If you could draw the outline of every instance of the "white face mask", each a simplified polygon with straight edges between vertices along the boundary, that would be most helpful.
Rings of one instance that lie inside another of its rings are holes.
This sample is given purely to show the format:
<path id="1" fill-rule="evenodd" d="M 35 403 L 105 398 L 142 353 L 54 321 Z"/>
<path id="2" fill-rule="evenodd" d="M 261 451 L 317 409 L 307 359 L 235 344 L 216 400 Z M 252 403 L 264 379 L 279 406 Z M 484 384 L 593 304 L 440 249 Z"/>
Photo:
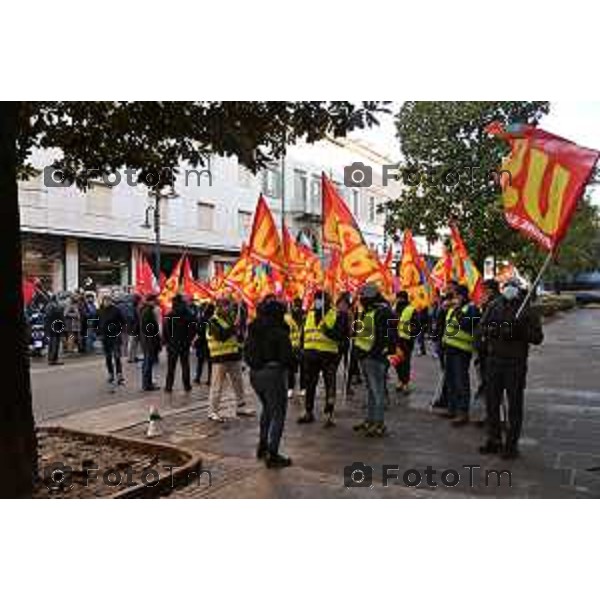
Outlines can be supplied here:
<path id="1" fill-rule="evenodd" d="M 316 300 L 315 303 L 315 307 L 318 311 L 319 310 L 323 307 L 323 303 L 322 300 Z"/>
<path id="2" fill-rule="evenodd" d="M 519 290 L 517 287 L 513 286 L 506 286 L 503 290 L 503 295 L 508 301 L 512 301 L 513 300 L 518 296 Z"/>

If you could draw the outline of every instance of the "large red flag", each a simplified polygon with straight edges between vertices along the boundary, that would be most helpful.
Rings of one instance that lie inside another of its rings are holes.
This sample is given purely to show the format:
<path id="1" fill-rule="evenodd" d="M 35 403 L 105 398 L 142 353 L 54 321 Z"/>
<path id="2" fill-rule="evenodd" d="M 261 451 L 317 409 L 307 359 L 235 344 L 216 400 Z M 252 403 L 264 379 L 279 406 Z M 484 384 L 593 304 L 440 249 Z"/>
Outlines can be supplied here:
<path id="1" fill-rule="evenodd" d="M 570 141 L 530 125 L 514 125 L 504 130 L 498 122 L 487 127 L 488 132 L 506 139 L 512 148 L 503 165 L 501 180 L 505 215 L 509 225 L 531 238 L 548 251 L 553 251 L 564 237 L 575 209 L 600 154 L 598 151 L 581 147 Z"/>
<path id="2" fill-rule="evenodd" d="M 363 282 L 372 275 L 380 272 L 380 263 L 373 255 L 363 238 L 362 234 L 355 220 L 347 206 L 325 174 L 323 172 L 322 177 L 323 230 L 323 239 L 325 243 L 341 250 L 341 264 L 343 272 L 352 280 Z"/>
<path id="3" fill-rule="evenodd" d="M 191 269 L 189 259 L 186 255 L 183 266 L 183 293 L 197 302 L 205 300 L 211 300 L 214 296 L 213 291 L 207 286 L 194 279 Z"/>
<path id="4" fill-rule="evenodd" d="M 260 195 L 255 212 L 252 229 L 248 246 L 250 256 L 255 260 L 268 263 L 277 268 L 283 268 L 284 262 L 284 255 L 282 246 L 273 216 L 263 196 Z"/>
<path id="5" fill-rule="evenodd" d="M 171 309 L 173 297 L 179 292 L 179 282 L 181 274 L 183 261 L 183 255 L 175 265 L 171 274 L 162 287 L 159 297 L 159 304 L 163 314 Z"/>
<path id="6" fill-rule="evenodd" d="M 153 292 L 156 291 L 157 286 L 155 277 L 151 267 L 143 252 L 138 252 L 136 264 L 136 282 L 135 289 L 136 293 L 144 296 Z"/>

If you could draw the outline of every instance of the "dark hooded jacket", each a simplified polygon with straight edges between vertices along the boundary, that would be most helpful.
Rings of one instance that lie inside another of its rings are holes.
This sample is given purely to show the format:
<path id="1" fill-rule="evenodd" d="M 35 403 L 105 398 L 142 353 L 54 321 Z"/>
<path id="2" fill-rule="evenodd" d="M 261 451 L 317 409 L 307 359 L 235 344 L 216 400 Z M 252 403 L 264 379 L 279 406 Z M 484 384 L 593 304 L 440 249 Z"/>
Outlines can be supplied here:
<path id="1" fill-rule="evenodd" d="M 249 367 L 256 370 L 263 368 L 268 365 L 279 365 L 286 368 L 293 366 L 294 359 L 292 347 L 289 335 L 289 328 L 284 319 L 285 309 L 280 302 L 272 301 L 259 306 L 258 316 L 249 326 L 248 334 L 244 349 L 244 358 Z"/>

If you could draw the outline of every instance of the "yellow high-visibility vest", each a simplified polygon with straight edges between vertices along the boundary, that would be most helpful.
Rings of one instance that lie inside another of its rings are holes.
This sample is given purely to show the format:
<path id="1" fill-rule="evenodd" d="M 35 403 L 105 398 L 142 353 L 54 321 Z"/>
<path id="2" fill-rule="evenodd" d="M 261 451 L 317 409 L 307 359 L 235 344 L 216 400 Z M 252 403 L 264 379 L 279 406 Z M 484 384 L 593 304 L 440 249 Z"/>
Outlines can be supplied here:
<path id="1" fill-rule="evenodd" d="M 337 311 L 332 307 L 318 325 L 316 325 L 315 314 L 314 310 L 309 311 L 306 320 L 304 330 L 304 350 L 316 350 L 324 352 L 334 353 L 338 353 L 338 343 L 327 336 L 323 331 L 322 326 L 332 328 L 335 324 L 337 316 Z"/>
<path id="2" fill-rule="evenodd" d="M 207 331 L 207 338 L 210 357 L 213 358 L 240 353 L 240 346 L 235 333 L 224 341 L 220 341 L 215 338 L 211 331 L 211 321 L 216 321 L 221 327 L 226 328 L 231 326 L 220 317 L 214 316 L 208 324 Z"/>
<path id="3" fill-rule="evenodd" d="M 442 338 L 442 343 L 447 346 L 453 347 L 462 350 L 466 352 L 473 353 L 474 349 L 474 338 L 472 328 L 470 332 L 466 331 L 461 328 L 454 308 L 450 308 L 447 313 L 444 334 Z M 463 317 L 468 311 L 469 305 L 465 305 L 461 311 Z"/>
<path id="4" fill-rule="evenodd" d="M 374 323 L 375 317 L 375 310 L 373 309 L 364 314 L 356 323 L 354 329 L 355 331 L 354 346 L 367 354 L 373 348 L 375 340 L 375 327 Z"/>
<path id="5" fill-rule="evenodd" d="M 291 314 L 287 313 L 285 315 L 285 321 L 288 325 L 290 330 L 289 336 L 292 347 L 295 349 L 299 348 L 300 344 L 300 328 L 296 321 Z"/>
<path id="6" fill-rule="evenodd" d="M 411 333 L 411 321 L 416 308 L 413 305 L 409 304 L 403 309 L 399 318 L 398 325 L 397 329 L 399 337 L 408 340 L 412 339 Z"/>

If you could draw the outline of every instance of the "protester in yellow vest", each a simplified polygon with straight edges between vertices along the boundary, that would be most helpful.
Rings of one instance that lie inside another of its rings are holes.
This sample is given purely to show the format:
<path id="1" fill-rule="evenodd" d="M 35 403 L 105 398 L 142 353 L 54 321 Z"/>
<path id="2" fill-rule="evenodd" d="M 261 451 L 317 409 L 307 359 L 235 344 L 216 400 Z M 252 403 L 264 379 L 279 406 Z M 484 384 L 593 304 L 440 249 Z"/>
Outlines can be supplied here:
<path id="1" fill-rule="evenodd" d="M 388 366 L 396 361 L 396 329 L 392 326 L 395 317 L 388 302 L 383 298 L 376 284 L 368 284 L 363 287 L 360 295 L 363 312 L 361 319 L 354 323 L 354 345 L 366 383 L 367 393 L 367 415 L 366 420 L 353 427 L 355 431 L 363 433 L 368 437 L 383 437 L 385 433 L 384 416 L 384 410 L 387 392 L 386 385 Z"/>
<path id="2" fill-rule="evenodd" d="M 324 412 L 326 416 L 325 427 L 331 427 L 335 425 L 333 417 L 336 387 L 336 377 L 339 360 L 339 348 L 343 335 L 341 323 L 336 309 L 332 307 L 329 295 L 322 291 L 316 291 L 313 308 L 307 314 L 304 326 L 303 347 L 303 361 L 306 390 L 305 403 L 305 414 L 297 421 L 302 424 L 310 423 L 315 420 L 314 414 L 315 394 L 320 374 L 322 373 L 325 386 L 325 401 Z"/>
<path id="3" fill-rule="evenodd" d="M 470 390 L 470 364 L 474 349 L 474 339 L 480 316 L 480 312 L 474 304 L 470 303 L 468 290 L 465 286 L 457 285 L 446 316 L 444 333 L 442 339 L 445 358 L 445 380 L 448 398 L 448 411 L 445 416 L 452 419 L 452 425 L 460 426 L 468 423 L 471 391 Z"/>
<path id="4" fill-rule="evenodd" d="M 400 291 L 396 297 L 396 305 L 395 310 L 398 321 L 398 345 L 404 357 L 397 365 L 396 370 L 398 378 L 397 391 L 406 394 L 410 393 L 409 387 L 411 372 L 411 357 L 414 346 L 414 342 L 419 332 L 420 324 L 418 314 L 415 308 L 409 301 L 409 297 L 406 291 Z"/>
<path id="5" fill-rule="evenodd" d="M 296 379 L 296 375 L 299 371 L 299 385 L 300 395 L 304 395 L 304 389 L 302 359 L 302 337 L 304 322 L 304 313 L 302 307 L 302 298 L 295 298 L 289 310 L 285 315 L 285 319 L 290 331 L 290 341 L 292 346 L 294 359 L 292 367 L 288 371 L 288 398 L 291 399 L 294 394 Z"/>
<path id="6" fill-rule="evenodd" d="M 236 397 L 238 415 L 249 414 L 242 409 L 245 405 L 242 375 L 242 357 L 239 330 L 241 323 L 238 310 L 228 297 L 217 300 L 215 313 L 208 322 L 207 335 L 208 346 L 212 370 L 209 397 L 209 419 L 222 423 L 224 419 L 220 414 L 220 404 L 226 377 L 228 378 Z"/>

